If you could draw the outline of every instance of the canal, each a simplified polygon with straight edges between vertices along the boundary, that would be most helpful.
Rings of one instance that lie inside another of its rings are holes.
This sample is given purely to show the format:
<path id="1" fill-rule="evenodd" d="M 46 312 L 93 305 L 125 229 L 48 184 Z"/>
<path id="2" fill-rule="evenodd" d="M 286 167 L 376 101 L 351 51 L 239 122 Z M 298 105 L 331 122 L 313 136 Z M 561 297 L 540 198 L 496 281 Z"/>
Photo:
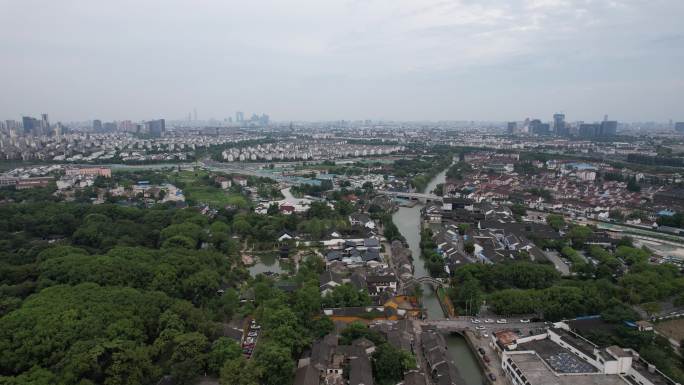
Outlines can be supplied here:
<path id="1" fill-rule="evenodd" d="M 421 218 L 420 211 L 423 205 L 418 204 L 412 207 L 401 207 L 393 216 L 393 221 L 405 239 L 413 255 L 414 277 L 421 277 L 429 275 L 424 265 L 420 250 L 420 240 Z M 446 336 L 448 351 L 450 356 L 460 375 L 467 384 L 479 385 L 484 383 L 484 378 L 474 355 L 463 336 L 456 334 L 451 334 Z M 432 319 L 445 317 L 444 313 L 434 290 L 430 285 L 424 284 L 423 289 L 422 303 L 427 313 L 427 317 Z M 435 176 L 424 190 L 430 193 L 439 183 L 445 183 L 446 169 Z"/>

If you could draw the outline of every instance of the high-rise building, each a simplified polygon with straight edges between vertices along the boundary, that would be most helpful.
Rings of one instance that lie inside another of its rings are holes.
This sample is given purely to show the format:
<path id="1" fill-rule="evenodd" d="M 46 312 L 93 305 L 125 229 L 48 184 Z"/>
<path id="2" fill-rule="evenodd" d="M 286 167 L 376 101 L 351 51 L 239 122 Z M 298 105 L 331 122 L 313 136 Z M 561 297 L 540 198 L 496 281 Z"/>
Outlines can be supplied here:
<path id="1" fill-rule="evenodd" d="M 37 119 L 36 119 L 32 117 L 24 116 L 23 118 L 22 116 L 23 130 L 24 134 L 28 134 L 33 135 L 39 126 Z"/>
<path id="2" fill-rule="evenodd" d="M 115 122 L 105 122 L 102 126 L 102 130 L 105 132 L 115 132 L 117 128 L 117 126 Z"/>
<path id="3" fill-rule="evenodd" d="M 145 122 L 145 130 L 148 134 L 152 136 L 159 137 L 163 136 L 165 132 L 165 119 L 159 119 Z"/>
<path id="4" fill-rule="evenodd" d="M 579 136 L 581 137 L 588 138 L 595 137 L 599 136 L 600 130 L 600 124 L 596 123 L 582 123 L 579 127 Z"/>
<path id="5" fill-rule="evenodd" d="M 514 134 L 517 130 L 517 122 L 508 122 L 507 125 L 507 133 L 510 134 Z"/>
<path id="6" fill-rule="evenodd" d="M 565 117 L 565 115 L 561 113 L 557 113 L 553 115 L 553 132 L 557 135 L 562 136 L 566 136 L 568 133 L 566 126 Z"/>
<path id="7" fill-rule="evenodd" d="M 235 121 L 239 123 L 244 121 L 244 113 L 240 111 L 237 111 Z"/>
<path id="8" fill-rule="evenodd" d="M 617 121 L 613 121 L 603 120 L 605 121 L 601 122 L 599 134 L 602 137 L 615 136 L 617 131 Z"/>
<path id="9" fill-rule="evenodd" d="M 124 120 L 119 123 L 119 130 L 125 132 L 130 132 L 134 131 L 134 124 L 129 120 Z"/>
<path id="10" fill-rule="evenodd" d="M 101 132 L 103 127 L 102 128 L 102 124 L 101 120 L 93 120 L 93 126 L 92 128 L 94 132 Z"/>
<path id="11" fill-rule="evenodd" d="M 50 124 L 48 119 L 48 115 L 46 113 L 42 113 L 44 114 L 41 114 L 41 119 L 40 124 L 41 134 L 46 134 L 50 132 Z"/>
<path id="12" fill-rule="evenodd" d="M 542 123 L 539 119 L 535 119 L 529 122 L 529 129 L 530 133 L 538 135 L 546 135 L 550 134 L 550 125 L 547 123 Z"/>
<path id="13" fill-rule="evenodd" d="M 6 120 L 5 123 L 5 128 L 8 130 L 15 130 L 15 131 L 21 127 L 21 126 L 18 121 L 12 120 Z"/>
<path id="14" fill-rule="evenodd" d="M 684 122 L 676 122 L 674 125 L 674 129 L 675 131 L 680 133 L 684 133 Z"/>

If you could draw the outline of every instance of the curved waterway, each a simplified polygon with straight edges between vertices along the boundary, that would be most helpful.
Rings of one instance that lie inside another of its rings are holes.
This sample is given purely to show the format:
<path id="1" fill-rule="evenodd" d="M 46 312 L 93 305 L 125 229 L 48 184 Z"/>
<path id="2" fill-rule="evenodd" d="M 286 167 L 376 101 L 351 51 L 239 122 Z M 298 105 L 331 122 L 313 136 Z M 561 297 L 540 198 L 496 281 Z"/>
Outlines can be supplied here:
<path id="1" fill-rule="evenodd" d="M 412 252 L 415 278 L 429 275 L 424 265 L 420 250 L 420 238 L 421 218 L 420 211 L 423 205 L 418 204 L 412 207 L 401 207 L 393 216 L 393 221 L 405 239 Z M 484 378 L 473 353 L 462 335 L 451 334 L 446 336 L 448 351 L 452 361 L 467 384 L 478 385 L 483 384 Z M 432 319 L 445 317 L 444 313 L 435 292 L 430 285 L 424 284 L 423 289 L 422 303 L 427 312 L 427 317 Z M 426 192 L 431 192 L 439 183 L 445 183 L 446 169 L 435 176 L 426 187 Z"/>

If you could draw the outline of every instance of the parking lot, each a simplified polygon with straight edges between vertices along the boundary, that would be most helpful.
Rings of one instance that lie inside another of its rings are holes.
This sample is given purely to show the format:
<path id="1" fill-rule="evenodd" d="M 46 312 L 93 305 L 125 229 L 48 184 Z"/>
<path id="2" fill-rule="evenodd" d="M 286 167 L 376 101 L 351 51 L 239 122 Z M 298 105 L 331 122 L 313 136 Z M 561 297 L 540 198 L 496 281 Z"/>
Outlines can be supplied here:
<path id="1" fill-rule="evenodd" d="M 250 320 L 248 328 L 246 328 L 245 334 L 243 337 L 241 347 L 244 354 L 246 358 L 251 358 L 259 336 L 261 331 L 261 326 L 257 324 L 255 320 Z"/>

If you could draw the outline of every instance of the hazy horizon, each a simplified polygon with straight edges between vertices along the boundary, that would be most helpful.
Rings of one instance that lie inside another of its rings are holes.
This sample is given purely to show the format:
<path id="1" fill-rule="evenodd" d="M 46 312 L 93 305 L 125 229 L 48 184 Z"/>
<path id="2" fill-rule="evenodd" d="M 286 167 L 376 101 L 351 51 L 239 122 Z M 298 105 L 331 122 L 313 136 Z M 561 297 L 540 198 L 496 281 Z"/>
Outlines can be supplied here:
<path id="1" fill-rule="evenodd" d="M 430 0 L 310 1 L 277 2 L 123 0 L 111 3 L 86 1 L 0 0 L 0 45 L 2 49 L 0 119 L 14 119 L 48 113 L 53 121 L 115 120 L 180 119 L 197 109 L 200 120 L 234 117 L 235 111 L 270 114 L 275 121 L 391 120 L 396 121 L 503 121 L 535 118 L 549 121 L 554 112 L 564 111 L 568 121 L 599 121 L 606 113 L 612 119 L 634 122 L 684 120 L 684 28 L 681 24 L 684 2 L 675 0 L 514 0 L 458 1 Z"/>

